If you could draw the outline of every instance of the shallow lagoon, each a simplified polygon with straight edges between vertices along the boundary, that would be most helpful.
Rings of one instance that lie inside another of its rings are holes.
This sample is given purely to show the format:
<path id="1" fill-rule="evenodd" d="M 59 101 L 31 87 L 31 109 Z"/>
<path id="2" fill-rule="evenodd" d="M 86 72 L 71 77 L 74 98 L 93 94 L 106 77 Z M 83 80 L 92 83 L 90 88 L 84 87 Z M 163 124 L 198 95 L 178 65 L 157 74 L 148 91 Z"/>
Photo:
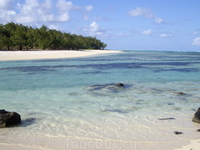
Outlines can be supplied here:
<path id="1" fill-rule="evenodd" d="M 0 104 L 1 108 L 11 111 L 15 111 L 21 114 L 23 122 L 20 126 L 6 129 L 1 129 L 0 139 L 1 143 L 9 143 L 56 149 L 78 148 L 79 149 L 91 149 L 100 146 L 116 148 L 144 149 L 157 148 L 161 145 L 163 146 L 168 145 L 167 149 L 172 145 L 190 139 L 200 138 L 200 134 L 196 131 L 200 126 L 190 121 L 196 110 L 200 105 L 200 75 L 200 53 L 196 52 L 133 52 L 135 51 L 103 56 L 68 59 L 34 60 L 30 61 L 10 61 L 0 62 Z M 114 88 L 108 87 L 122 82 L 126 87 Z M 184 134 L 178 136 L 174 134 L 174 131 L 182 131 Z M 104 88 L 94 88 L 94 85 L 99 85 Z M 162 118 L 176 118 L 172 119 L 161 120 Z M 181 91 L 186 94 L 180 94 Z M 125 141 L 127 145 L 123 145 Z M 83 142 L 86 147 L 83 147 Z"/>

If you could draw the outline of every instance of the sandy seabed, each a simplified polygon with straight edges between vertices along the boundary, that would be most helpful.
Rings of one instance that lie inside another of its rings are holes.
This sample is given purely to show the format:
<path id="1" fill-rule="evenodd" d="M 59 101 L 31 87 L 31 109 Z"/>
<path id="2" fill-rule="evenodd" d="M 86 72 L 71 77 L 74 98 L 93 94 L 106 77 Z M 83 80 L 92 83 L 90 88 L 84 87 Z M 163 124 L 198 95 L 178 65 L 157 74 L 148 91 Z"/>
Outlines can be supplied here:
<path id="1" fill-rule="evenodd" d="M 9 61 L 22 60 L 26 60 L 43 59 L 51 59 L 68 58 L 74 58 L 83 57 L 92 56 L 94 55 L 118 53 L 122 51 L 103 50 L 79 50 L 81 51 L 75 50 L 45 50 L 43 51 L 0 51 L 0 61 Z"/>
<path id="2" fill-rule="evenodd" d="M 99 55 L 109 54 L 116 53 L 120 53 L 121 51 L 101 50 L 85 50 L 81 51 L 61 50 L 57 50 L 59 51 L 51 50 L 47 50 L 43 51 L 0 51 L 0 61 L 15 61 L 26 60 L 45 59 L 51 59 L 68 58 L 72 58 L 85 57 Z M 169 150 L 174 148 L 171 147 L 180 147 L 176 149 L 173 150 L 200 150 L 200 140 L 191 140 L 189 144 L 187 143 L 188 141 L 183 142 L 179 143 L 173 143 L 176 145 L 170 144 L 169 146 Z M 41 150 L 44 148 L 34 147 L 27 147 L 22 145 L 12 144 L 4 144 L 0 142 L 0 150 Z M 142 147 L 143 143 L 134 143 L 134 147 L 131 146 L 133 146 L 132 144 L 127 147 L 127 149 L 135 149 L 137 150 L 137 146 Z M 147 149 L 151 150 L 153 145 L 150 142 L 149 144 L 145 144 L 146 146 L 149 145 Z M 77 149 L 72 146 L 67 145 L 70 147 L 66 149 Z M 100 147 L 102 148 L 97 148 L 100 149 L 108 149 L 105 147 Z M 117 147 L 111 147 L 111 149 L 118 149 Z M 116 146 L 121 143 L 120 142 L 113 146 Z M 162 149 L 162 144 L 160 144 L 160 149 Z M 182 147 L 180 145 L 187 145 Z M 94 147 L 90 149 L 95 149 Z M 59 144 L 59 141 L 55 142 L 57 143 L 58 142 Z M 163 144 L 167 144 L 168 143 L 163 143 Z M 123 149 L 121 148 L 123 147 L 119 148 L 119 149 Z"/>

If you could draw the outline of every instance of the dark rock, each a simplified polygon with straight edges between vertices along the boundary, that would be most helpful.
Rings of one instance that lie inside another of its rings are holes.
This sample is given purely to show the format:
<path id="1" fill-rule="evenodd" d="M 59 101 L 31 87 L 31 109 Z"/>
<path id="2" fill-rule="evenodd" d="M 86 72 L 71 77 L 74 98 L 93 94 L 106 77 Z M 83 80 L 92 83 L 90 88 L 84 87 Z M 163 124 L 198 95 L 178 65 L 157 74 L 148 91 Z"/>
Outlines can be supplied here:
<path id="1" fill-rule="evenodd" d="M 183 132 L 175 131 L 173 132 L 177 135 L 183 134 Z"/>
<path id="2" fill-rule="evenodd" d="M 197 132 L 200 132 L 200 129 L 197 129 Z"/>
<path id="3" fill-rule="evenodd" d="M 168 118 L 158 118 L 158 120 L 175 120 L 175 118 L 170 117 Z"/>
<path id="4" fill-rule="evenodd" d="M 169 105 L 175 105 L 175 103 L 166 103 Z"/>
<path id="5" fill-rule="evenodd" d="M 18 113 L 14 112 L 9 112 L 5 110 L 0 110 L 0 128 L 9 127 L 16 125 L 20 123 L 21 123 L 21 117 Z"/>
<path id="6" fill-rule="evenodd" d="M 124 84 L 120 83 L 119 83 L 114 86 L 120 87 L 124 87 Z"/>
<path id="7" fill-rule="evenodd" d="M 194 115 L 192 119 L 193 122 L 200 123 L 200 106 Z"/>
<path id="8" fill-rule="evenodd" d="M 177 95 L 182 95 L 180 96 L 186 95 L 188 95 L 182 92 L 177 92 Z"/>

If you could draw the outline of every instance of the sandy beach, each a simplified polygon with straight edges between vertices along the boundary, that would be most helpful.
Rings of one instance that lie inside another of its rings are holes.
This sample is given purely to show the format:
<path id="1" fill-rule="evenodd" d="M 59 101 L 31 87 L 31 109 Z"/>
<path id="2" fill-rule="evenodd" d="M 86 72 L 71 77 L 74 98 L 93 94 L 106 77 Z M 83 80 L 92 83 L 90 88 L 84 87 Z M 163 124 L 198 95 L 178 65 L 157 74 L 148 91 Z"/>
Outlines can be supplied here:
<path id="1" fill-rule="evenodd" d="M 109 142 L 105 140 L 106 145 L 99 145 L 99 143 L 97 143 L 96 148 L 94 147 L 87 147 L 86 149 L 85 144 L 83 148 L 80 144 L 78 148 L 77 145 L 73 145 L 75 144 L 75 141 L 72 141 L 71 145 L 67 145 L 64 149 L 70 150 L 77 149 L 83 149 L 94 150 L 98 149 L 102 150 L 109 149 L 109 150 L 116 149 L 121 149 L 122 147 L 125 149 L 130 150 L 134 149 L 137 150 L 138 147 L 140 147 L 139 150 L 141 150 L 141 146 L 142 147 L 146 150 L 153 150 L 153 149 L 157 150 L 159 149 L 155 149 L 155 144 L 157 145 L 156 147 L 166 147 L 162 150 L 200 150 L 200 140 L 191 140 L 189 145 L 181 146 L 179 145 L 188 143 L 185 141 L 176 143 L 161 143 L 163 144 L 150 143 L 144 145 L 144 143 L 139 143 L 135 142 L 131 143 L 132 144 L 126 142 L 124 143 L 121 141 L 120 143 L 119 141 L 114 143 L 114 145 L 110 145 L 111 144 L 106 142 Z M 6 144 L 0 143 L 0 150 L 40 150 L 48 150 L 53 149 L 58 150 L 60 149 L 58 145 L 62 140 L 59 140 L 59 138 L 57 142 L 57 140 L 49 145 L 48 147 L 52 147 L 50 149 L 48 148 L 43 148 L 32 146 L 21 145 L 15 144 Z M 87 144 L 91 144 L 91 141 L 86 141 Z M 175 146 L 179 147 L 174 149 L 173 147 L 177 147 Z M 79 143 L 78 140 L 77 143 Z M 165 148 L 168 147 L 168 149 Z M 83 142 L 82 140 L 81 142 Z M 63 149 L 63 147 L 61 148 Z M 109 148 L 108 146 L 109 145 Z"/>
<path id="2" fill-rule="evenodd" d="M 0 61 L 9 61 L 22 60 L 26 60 L 43 59 L 53 59 L 66 58 L 70 58 L 83 57 L 97 55 L 113 53 L 119 53 L 120 51 L 102 50 L 89 50 L 79 51 L 61 50 L 57 51 L 53 50 L 46 50 L 44 51 L 0 51 Z"/>
<path id="3" fill-rule="evenodd" d="M 34 148 L 17 145 L 9 144 L 0 144 L 0 150 L 43 150 L 45 149 L 38 148 Z"/>
<path id="4" fill-rule="evenodd" d="M 176 150 L 200 150 L 200 140 L 192 140 L 191 139 L 190 144 L 183 146 L 179 148 L 173 149 Z"/>

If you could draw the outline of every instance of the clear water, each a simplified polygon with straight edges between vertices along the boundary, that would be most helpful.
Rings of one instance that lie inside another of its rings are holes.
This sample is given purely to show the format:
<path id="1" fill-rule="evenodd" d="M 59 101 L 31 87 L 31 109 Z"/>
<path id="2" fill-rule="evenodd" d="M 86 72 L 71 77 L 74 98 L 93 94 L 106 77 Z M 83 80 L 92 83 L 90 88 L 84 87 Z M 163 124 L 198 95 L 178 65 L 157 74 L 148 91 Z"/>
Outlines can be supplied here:
<path id="1" fill-rule="evenodd" d="M 86 147 L 89 149 L 100 140 L 123 142 L 136 143 L 134 149 L 145 149 L 145 145 L 169 144 L 175 142 L 190 139 L 200 138 L 199 133 L 195 132 L 200 126 L 192 122 L 191 119 L 197 108 L 200 107 L 200 53 L 196 52 L 135 52 L 133 51 L 104 56 L 69 59 L 35 60 L 29 61 L 8 61 L 0 62 L 0 108 L 10 111 L 17 111 L 22 117 L 22 124 L 17 127 L 0 129 L 0 143 L 9 143 L 55 149 L 67 149 L 68 147 L 81 149 L 80 145 L 74 145 L 73 141 L 87 141 L 91 147 Z M 173 134 L 177 130 L 185 133 L 179 136 Z M 125 87 L 119 87 L 113 86 L 118 83 L 123 83 Z M 176 118 L 169 120 L 158 120 L 163 118 Z M 180 96 L 179 92 L 186 93 Z"/>

